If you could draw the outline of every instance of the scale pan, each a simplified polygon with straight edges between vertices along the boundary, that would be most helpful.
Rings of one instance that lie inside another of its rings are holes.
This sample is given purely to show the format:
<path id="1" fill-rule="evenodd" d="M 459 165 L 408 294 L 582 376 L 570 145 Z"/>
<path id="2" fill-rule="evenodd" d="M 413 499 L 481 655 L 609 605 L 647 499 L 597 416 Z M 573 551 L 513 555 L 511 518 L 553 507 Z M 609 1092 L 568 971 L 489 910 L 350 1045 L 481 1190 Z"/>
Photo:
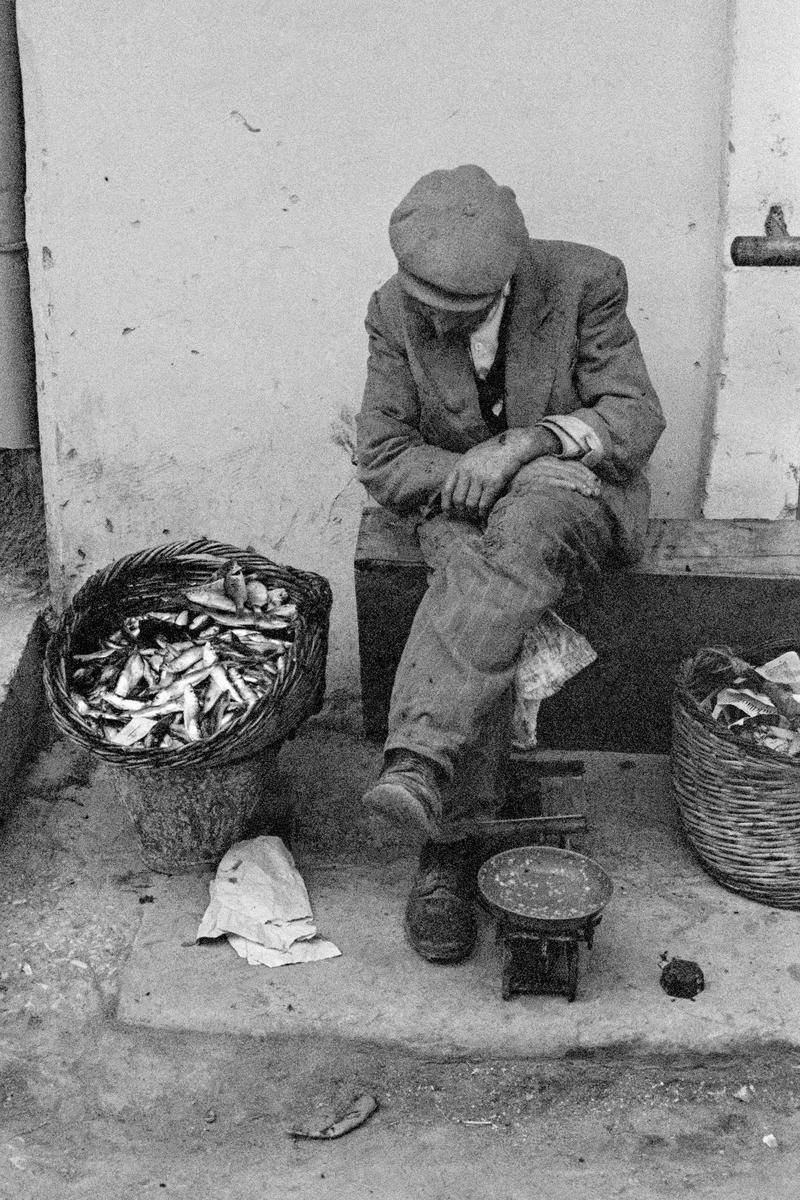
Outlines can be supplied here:
<path id="1" fill-rule="evenodd" d="M 598 915 L 611 896 L 613 889 L 612 879 L 595 861 L 580 853 L 547 846 L 515 847 L 495 855 L 482 865 L 478 874 L 478 888 L 484 902 L 493 913 L 509 924 L 524 928 L 558 932 L 584 925 L 586 921 Z"/>

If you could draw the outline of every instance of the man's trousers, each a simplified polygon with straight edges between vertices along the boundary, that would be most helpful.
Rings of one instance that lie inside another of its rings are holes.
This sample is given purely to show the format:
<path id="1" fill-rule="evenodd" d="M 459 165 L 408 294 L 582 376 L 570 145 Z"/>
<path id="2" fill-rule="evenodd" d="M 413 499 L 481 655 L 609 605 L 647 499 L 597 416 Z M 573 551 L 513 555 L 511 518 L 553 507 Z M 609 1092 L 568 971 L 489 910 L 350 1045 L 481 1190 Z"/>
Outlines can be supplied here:
<path id="1" fill-rule="evenodd" d="M 614 547 L 614 518 L 601 495 L 592 498 L 542 480 L 533 463 L 522 469 L 491 511 L 485 528 L 440 514 L 421 521 L 418 532 L 421 548 L 429 568 L 429 587 L 419 607 L 397 671 L 391 701 L 386 751 L 405 748 L 432 760 L 442 768 L 449 782 L 442 796 L 441 838 L 448 841 L 473 831 L 475 818 L 493 812 L 498 801 L 497 766 L 509 740 L 512 687 L 525 635 L 536 626 L 543 611 L 556 605 L 568 586 L 570 595 L 596 579 Z"/>

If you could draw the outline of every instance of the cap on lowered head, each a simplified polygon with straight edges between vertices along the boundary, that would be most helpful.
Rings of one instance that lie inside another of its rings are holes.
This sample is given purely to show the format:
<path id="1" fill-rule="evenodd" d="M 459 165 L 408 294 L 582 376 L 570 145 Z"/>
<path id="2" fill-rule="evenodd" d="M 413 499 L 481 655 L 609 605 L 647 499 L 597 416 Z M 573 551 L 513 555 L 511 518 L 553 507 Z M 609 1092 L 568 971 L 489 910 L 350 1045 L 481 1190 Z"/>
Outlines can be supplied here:
<path id="1" fill-rule="evenodd" d="M 524 218 L 511 188 L 497 184 L 485 170 L 473 164 L 446 170 L 436 170 L 422 177 L 393 211 L 389 227 L 390 242 L 398 262 L 400 282 L 406 292 L 431 306 L 464 311 L 478 310 L 492 300 L 510 278 L 529 239 Z"/>

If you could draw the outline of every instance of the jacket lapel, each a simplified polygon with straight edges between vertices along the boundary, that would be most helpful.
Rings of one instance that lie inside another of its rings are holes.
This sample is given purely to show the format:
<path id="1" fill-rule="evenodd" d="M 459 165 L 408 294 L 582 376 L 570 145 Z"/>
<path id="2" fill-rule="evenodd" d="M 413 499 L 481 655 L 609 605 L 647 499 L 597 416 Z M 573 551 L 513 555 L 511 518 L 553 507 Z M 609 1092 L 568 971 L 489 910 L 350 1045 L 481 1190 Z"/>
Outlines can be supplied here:
<path id="1" fill-rule="evenodd" d="M 532 243 L 530 252 L 524 256 L 514 276 L 505 319 L 509 321 L 506 349 L 505 380 L 506 414 L 509 427 L 527 427 L 545 415 L 554 384 L 561 324 L 558 314 L 556 289 L 551 285 L 545 265 L 545 255 L 536 253 L 536 243 Z M 481 414 L 474 373 L 467 342 L 430 337 L 426 322 L 404 296 L 404 317 L 413 372 L 419 389 L 422 407 L 431 414 L 443 408 L 447 414 L 447 448 L 465 450 L 489 435 Z"/>
<path id="2" fill-rule="evenodd" d="M 454 339 L 439 339 L 429 335 L 426 323 L 410 303 L 404 302 L 406 327 L 409 337 L 409 348 L 416 359 L 415 373 L 423 404 L 429 408 L 443 407 L 451 417 L 459 435 L 463 435 L 463 446 L 465 450 L 488 435 L 480 410 L 477 387 L 467 342 Z"/>
<path id="3" fill-rule="evenodd" d="M 510 322 L 506 354 L 506 414 L 509 427 L 529 427 L 546 414 L 554 383 L 561 323 L 558 318 L 556 295 L 545 270 L 543 256 L 537 256 L 534 243 L 515 273 L 508 317 Z"/>

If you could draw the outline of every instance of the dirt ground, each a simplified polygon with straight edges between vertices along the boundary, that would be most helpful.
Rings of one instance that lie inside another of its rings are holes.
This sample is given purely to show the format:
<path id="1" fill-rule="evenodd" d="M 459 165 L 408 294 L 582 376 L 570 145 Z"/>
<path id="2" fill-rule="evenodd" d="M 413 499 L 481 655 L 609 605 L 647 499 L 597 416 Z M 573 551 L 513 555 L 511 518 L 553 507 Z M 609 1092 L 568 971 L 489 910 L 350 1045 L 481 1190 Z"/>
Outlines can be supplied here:
<path id="1" fill-rule="evenodd" d="M 394 1047 L 331 1040 L 321 1028 L 316 1039 L 214 1036 L 125 1028 L 115 1018 L 117 981 L 148 899 L 149 872 L 143 868 L 127 818 L 87 786 L 92 764 L 59 740 L 45 747 L 24 781 L 0 836 L 0 885 L 5 915 L 0 958 L 0 1197 L 61 1199 L 139 1200 L 162 1195 L 214 1200 L 297 1197 L 439 1200 L 693 1196 L 746 1200 L 797 1200 L 800 1171 L 800 1052 L 787 1047 L 752 1047 L 735 1054 L 659 1059 L 585 1050 L 558 1060 L 424 1058 Z M 380 1107 L 364 1126 L 333 1142 L 295 1140 L 286 1131 L 299 1125 L 322 1123 L 364 1091 L 377 1097 Z"/>

